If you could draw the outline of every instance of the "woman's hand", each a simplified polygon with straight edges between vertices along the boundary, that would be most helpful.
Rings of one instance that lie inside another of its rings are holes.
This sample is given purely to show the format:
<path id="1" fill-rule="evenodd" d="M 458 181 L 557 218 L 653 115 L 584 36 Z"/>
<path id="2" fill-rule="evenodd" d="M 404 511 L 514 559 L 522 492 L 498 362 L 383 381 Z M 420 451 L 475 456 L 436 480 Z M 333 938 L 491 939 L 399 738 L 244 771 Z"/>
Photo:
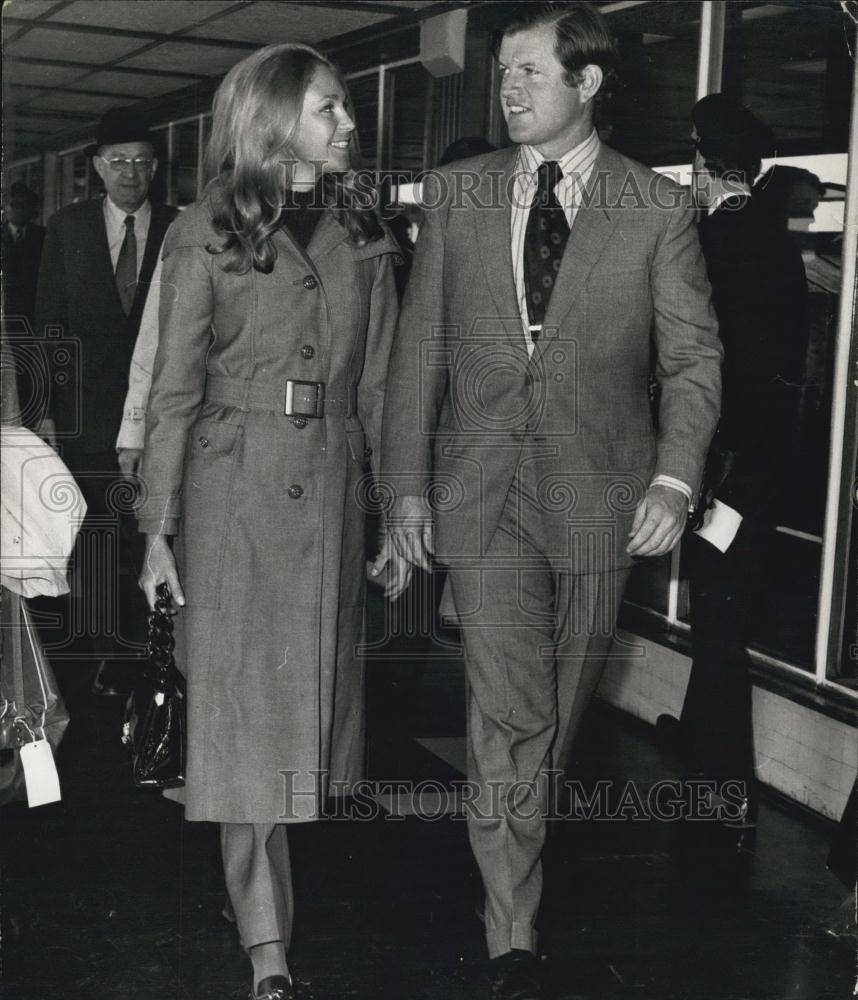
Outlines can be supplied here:
<path id="1" fill-rule="evenodd" d="M 162 535 L 148 535 L 143 569 L 139 579 L 139 585 L 144 592 L 150 609 L 155 610 L 156 588 L 163 582 L 168 583 L 174 602 L 180 606 L 185 606 L 185 597 L 180 584 L 174 556 L 166 537 Z"/>
<path id="2" fill-rule="evenodd" d="M 387 536 L 384 540 L 380 551 L 370 570 L 371 578 L 378 578 L 387 567 L 385 586 L 385 596 L 391 600 L 399 597 L 409 584 L 413 569 L 412 565 L 403 557 L 399 553 L 391 536 Z"/>

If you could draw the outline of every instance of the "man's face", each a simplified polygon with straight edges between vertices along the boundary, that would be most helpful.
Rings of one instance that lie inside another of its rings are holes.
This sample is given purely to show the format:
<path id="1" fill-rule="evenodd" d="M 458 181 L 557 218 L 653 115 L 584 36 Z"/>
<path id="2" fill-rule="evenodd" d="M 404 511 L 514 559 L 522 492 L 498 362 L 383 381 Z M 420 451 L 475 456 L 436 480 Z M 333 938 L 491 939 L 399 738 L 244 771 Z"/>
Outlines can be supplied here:
<path id="1" fill-rule="evenodd" d="M 501 79 L 500 97 L 511 140 L 516 143 L 533 145 L 546 159 L 557 159 L 586 138 L 592 130 L 592 101 L 582 97 L 582 91 L 577 87 L 570 87 L 564 81 L 565 72 L 555 53 L 555 31 L 553 25 L 541 25 L 504 36 L 498 57 Z"/>
<path id="2" fill-rule="evenodd" d="M 30 199 L 23 195 L 15 194 L 9 201 L 6 206 L 6 215 L 9 222 L 16 227 L 20 227 L 26 225 L 32 217 L 33 209 Z"/>
<path id="3" fill-rule="evenodd" d="M 94 166 L 105 186 L 108 195 L 117 207 L 128 213 L 133 213 L 141 206 L 148 196 L 149 189 L 157 167 L 157 163 L 152 146 L 145 142 L 130 142 L 100 147 L 98 154 L 93 159 Z M 117 160 L 136 160 L 145 160 L 145 163 L 129 163 L 115 164 Z"/>

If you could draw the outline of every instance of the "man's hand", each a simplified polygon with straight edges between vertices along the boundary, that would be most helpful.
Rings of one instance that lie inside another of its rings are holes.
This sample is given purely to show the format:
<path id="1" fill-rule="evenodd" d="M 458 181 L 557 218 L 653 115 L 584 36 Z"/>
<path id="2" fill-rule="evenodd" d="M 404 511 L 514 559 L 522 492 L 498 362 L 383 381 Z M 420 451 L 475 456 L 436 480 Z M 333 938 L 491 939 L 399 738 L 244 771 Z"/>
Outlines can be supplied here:
<path id="1" fill-rule="evenodd" d="M 118 451 L 118 465 L 123 478 L 130 479 L 136 477 L 139 471 L 143 454 L 143 449 L 133 448 L 120 448 Z"/>
<path id="2" fill-rule="evenodd" d="M 659 485 L 649 487 L 646 495 L 637 508 L 631 530 L 627 553 L 636 557 L 657 557 L 669 552 L 676 544 L 683 532 L 688 512 L 688 501 L 684 494 L 677 490 Z"/>
<path id="3" fill-rule="evenodd" d="M 387 517 L 387 535 L 394 544 L 398 553 L 410 563 L 427 572 L 431 572 L 431 559 L 434 552 L 434 519 L 430 508 L 425 500 L 418 496 L 404 496 L 397 499 Z"/>
<path id="4" fill-rule="evenodd" d="M 384 540 L 380 551 L 374 562 L 370 566 L 370 578 L 374 581 L 385 584 L 385 596 L 390 600 L 397 599 L 410 583 L 413 570 L 411 563 L 401 556 L 392 539 L 388 536 Z"/>

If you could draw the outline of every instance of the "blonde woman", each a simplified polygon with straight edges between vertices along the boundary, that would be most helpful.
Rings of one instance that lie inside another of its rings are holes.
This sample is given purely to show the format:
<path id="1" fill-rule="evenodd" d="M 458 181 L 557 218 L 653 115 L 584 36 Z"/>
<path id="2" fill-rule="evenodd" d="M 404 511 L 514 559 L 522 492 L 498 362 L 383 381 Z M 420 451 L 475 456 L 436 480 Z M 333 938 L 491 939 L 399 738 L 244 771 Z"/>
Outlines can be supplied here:
<path id="1" fill-rule="evenodd" d="M 287 958 L 294 912 L 286 824 L 320 818 L 329 781 L 357 780 L 363 757 L 363 672 L 356 651 L 362 633 L 365 572 L 361 479 L 379 439 L 387 365 L 397 310 L 392 268 L 398 248 L 360 195 L 351 166 L 356 143 L 354 120 L 341 74 L 323 55 L 306 45 L 267 46 L 233 68 L 217 91 L 206 161 L 211 180 L 201 200 L 187 209 L 170 229 L 163 251 L 159 342 L 148 405 L 143 478 L 147 491 L 139 512 L 139 529 L 148 535 L 142 585 L 152 606 L 156 585 L 166 580 L 177 604 L 177 661 L 187 676 L 188 747 L 186 787 L 181 792 L 188 820 L 219 822 L 226 883 L 241 940 L 253 964 L 252 996 L 273 999 L 291 995 Z M 374 569 L 386 573 L 388 596 L 398 595 L 408 582 L 408 567 L 383 544 Z"/>

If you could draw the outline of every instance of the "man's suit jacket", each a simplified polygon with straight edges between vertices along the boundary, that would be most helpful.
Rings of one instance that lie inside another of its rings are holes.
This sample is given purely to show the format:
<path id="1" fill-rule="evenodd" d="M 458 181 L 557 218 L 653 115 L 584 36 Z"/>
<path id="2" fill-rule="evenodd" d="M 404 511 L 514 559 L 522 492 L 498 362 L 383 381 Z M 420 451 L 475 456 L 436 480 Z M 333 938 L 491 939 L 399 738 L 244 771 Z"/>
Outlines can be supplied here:
<path id="1" fill-rule="evenodd" d="M 118 295 L 109 251 L 102 200 L 94 200 L 67 206 L 49 220 L 39 276 L 36 310 L 36 333 L 45 338 L 50 370 L 50 414 L 55 420 L 58 439 L 74 463 L 77 455 L 93 455 L 112 451 L 121 420 L 132 354 L 151 278 L 167 228 L 176 215 L 175 207 L 153 205 L 145 249 L 137 247 L 143 254 L 136 295 L 130 313 L 126 318 Z"/>
<path id="2" fill-rule="evenodd" d="M 778 492 L 787 486 L 788 451 L 791 446 L 808 336 L 808 298 L 806 274 L 799 249 L 786 231 L 777 228 L 751 197 L 734 197 L 700 220 L 699 231 L 724 350 L 722 411 L 707 469 L 707 479 L 713 485 L 715 495 L 745 515 L 760 514 L 777 502 Z"/>
<path id="3" fill-rule="evenodd" d="M 400 319 L 390 368 L 382 467 L 399 495 L 430 492 L 437 512 L 436 552 L 444 561 L 482 556 L 495 530 L 517 468 L 524 458 L 534 463 L 536 494 L 521 498 L 521 517 L 537 524 L 560 556 L 596 544 L 596 570 L 629 565 L 625 544 L 635 508 L 654 474 L 667 474 L 697 488 L 719 412 L 721 350 L 693 214 L 687 205 L 687 194 L 676 184 L 602 145 L 586 191 L 587 202 L 577 212 L 534 356 L 528 359 L 512 272 L 510 221 L 516 149 L 500 150 L 444 169 L 423 184 L 427 210 Z M 662 390 L 657 429 L 653 426 L 648 391 L 652 353 Z"/>
<path id="4" fill-rule="evenodd" d="M 3 314 L 7 317 L 25 317 L 32 325 L 34 317 L 35 296 L 42 248 L 45 237 L 45 228 L 33 223 L 27 224 L 21 237 L 16 242 L 8 222 L 3 222 L 2 228 L 3 308 Z"/>

